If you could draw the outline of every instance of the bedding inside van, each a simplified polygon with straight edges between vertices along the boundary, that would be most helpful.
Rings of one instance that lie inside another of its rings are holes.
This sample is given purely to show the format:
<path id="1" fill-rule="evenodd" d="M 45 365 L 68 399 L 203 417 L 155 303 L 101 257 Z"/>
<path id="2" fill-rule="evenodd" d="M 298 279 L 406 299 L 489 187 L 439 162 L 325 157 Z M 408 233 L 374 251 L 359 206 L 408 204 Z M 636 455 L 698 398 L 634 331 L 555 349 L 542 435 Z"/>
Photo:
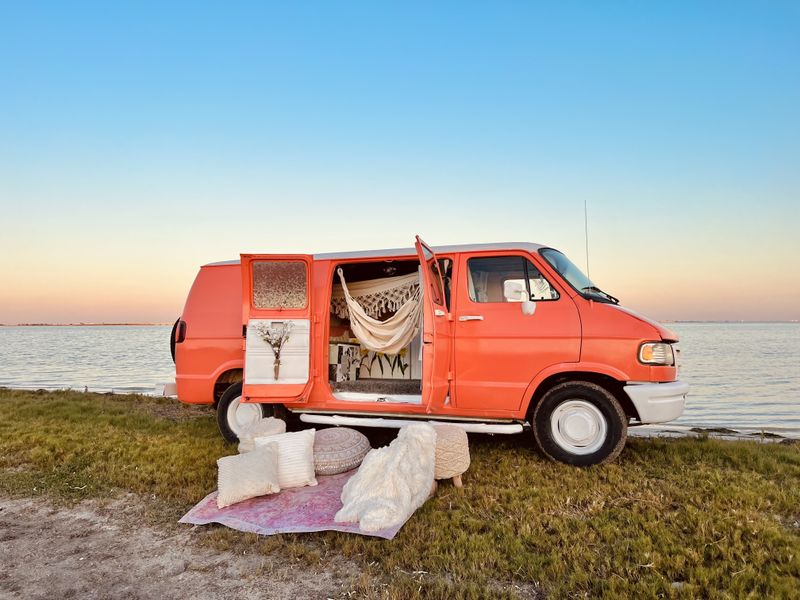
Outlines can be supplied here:
<path id="1" fill-rule="evenodd" d="M 341 265 L 334 274 L 333 289 L 330 308 L 329 379 L 334 396 L 342 400 L 358 402 L 416 402 L 414 397 L 421 395 L 421 293 L 417 261 L 381 261 Z"/>

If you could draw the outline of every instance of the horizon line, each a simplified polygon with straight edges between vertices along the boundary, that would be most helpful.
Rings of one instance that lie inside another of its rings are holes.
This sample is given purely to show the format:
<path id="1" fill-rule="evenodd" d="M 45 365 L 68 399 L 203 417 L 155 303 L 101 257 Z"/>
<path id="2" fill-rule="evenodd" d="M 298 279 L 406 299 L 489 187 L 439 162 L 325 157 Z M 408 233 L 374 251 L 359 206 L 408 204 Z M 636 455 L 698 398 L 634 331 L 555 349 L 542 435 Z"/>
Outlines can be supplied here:
<path id="1" fill-rule="evenodd" d="M 0 323 L 0 327 L 53 327 L 76 326 L 170 326 L 174 323 L 168 322 L 79 322 L 75 323 Z M 661 323 L 780 323 L 795 324 L 800 323 L 799 319 L 780 319 L 776 320 L 764 319 L 754 319 L 750 320 L 746 319 L 655 319 Z"/>

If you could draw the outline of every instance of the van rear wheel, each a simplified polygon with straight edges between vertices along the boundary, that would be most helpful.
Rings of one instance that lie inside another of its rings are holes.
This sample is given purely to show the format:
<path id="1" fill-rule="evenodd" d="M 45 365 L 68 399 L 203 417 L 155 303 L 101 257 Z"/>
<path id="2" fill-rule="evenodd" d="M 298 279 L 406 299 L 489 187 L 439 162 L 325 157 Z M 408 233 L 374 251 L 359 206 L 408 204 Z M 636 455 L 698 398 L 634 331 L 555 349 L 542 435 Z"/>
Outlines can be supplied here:
<path id="1" fill-rule="evenodd" d="M 534 410 L 532 421 L 534 437 L 539 448 L 545 455 L 554 460 L 578 466 L 587 466 L 609 462 L 618 456 L 624 447 L 627 436 L 627 418 L 621 406 L 614 396 L 601 386 L 588 382 L 568 382 L 557 385 L 546 393 Z"/>
<path id="2" fill-rule="evenodd" d="M 217 406 L 217 422 L 222 435 L 228 442 L 239 443 L 239 435 L 244 428 L 250 424 L 259 420 L 263 417 L 272 416 L 273 412 L 273 405 L 241 402 L 242 388 L 242 382 L 237 382 L 230 385 L 221 396 Z"/>

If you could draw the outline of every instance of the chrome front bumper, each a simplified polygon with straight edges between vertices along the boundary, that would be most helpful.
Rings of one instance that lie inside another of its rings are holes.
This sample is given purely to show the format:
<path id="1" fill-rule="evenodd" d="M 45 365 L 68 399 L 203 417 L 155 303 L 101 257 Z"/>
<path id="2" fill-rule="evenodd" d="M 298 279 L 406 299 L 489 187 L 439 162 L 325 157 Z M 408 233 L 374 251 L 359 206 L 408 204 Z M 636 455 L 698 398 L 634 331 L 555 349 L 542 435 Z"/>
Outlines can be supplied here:
<path id="1" fill-rule="evenodd" d="M 689 384 L 681 381 L 665 383 L 639 383 L 627 385 L 623 388 L 636 408 L 641 423 L 662 423 L 674 420 L 682 414 L 685 404 L 685 398 L 689 390 Z"/>

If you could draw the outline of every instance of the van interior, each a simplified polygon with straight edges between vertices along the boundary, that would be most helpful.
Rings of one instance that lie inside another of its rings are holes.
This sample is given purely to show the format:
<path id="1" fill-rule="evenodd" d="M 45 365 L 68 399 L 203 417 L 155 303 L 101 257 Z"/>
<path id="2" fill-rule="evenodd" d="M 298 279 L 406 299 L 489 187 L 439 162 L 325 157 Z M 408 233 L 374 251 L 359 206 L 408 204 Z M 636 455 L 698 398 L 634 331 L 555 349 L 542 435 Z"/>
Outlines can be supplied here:
<path id="1" fill-rule="evenodd" d="M 396 353 L 377 352 L 366 347 L 356 336 L 347 305 L 343 298 L 339 269 L 351 295 L 373 318 L 383 322 L 395 315 L 398 309 L 397 304 L 402 302 L 419 288 L 419 262 L 415 260 L 384 260 L 376 262 L 341 264 L 334 272 L 329 327 L 329 381 L 333 395 L 338 400 L 357 402 L 377 402 L 415 404 L 421 404 L 422 351 L 421 344 L 422 321 L 420 316 L 417 334 Z"/>

